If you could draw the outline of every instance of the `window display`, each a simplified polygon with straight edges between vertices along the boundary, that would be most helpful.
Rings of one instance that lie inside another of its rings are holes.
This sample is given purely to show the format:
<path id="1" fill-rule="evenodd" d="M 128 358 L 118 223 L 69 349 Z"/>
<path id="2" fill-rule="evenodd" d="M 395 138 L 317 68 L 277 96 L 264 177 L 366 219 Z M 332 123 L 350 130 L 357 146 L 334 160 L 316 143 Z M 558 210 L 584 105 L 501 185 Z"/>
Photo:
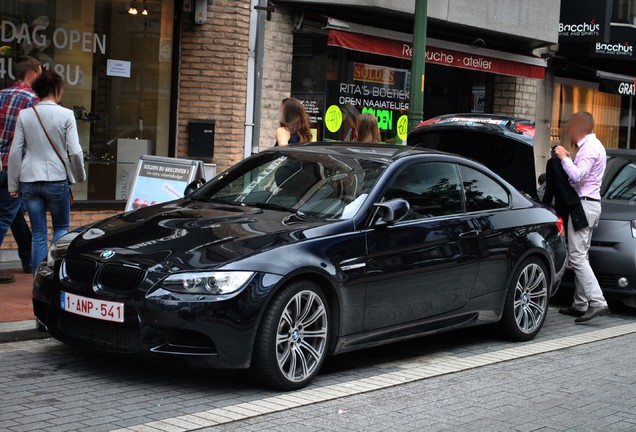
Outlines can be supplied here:
<path id="1" fill-rule="evenodd" d="M 88 182 L 73 186 L 75 200 L 126 200 L 138 156 L 145 154 L 168 155 L 170 143 L 169 123 L 174 9 L 174 1 L 146 1 L 146 14 L 129 14 L 129 2 L 117 0 L 4 0 L 0 4 L 0 85 L 6 87 L 12 84 L 14 79 L 12 68 L 13 59 L 23 55 L 30 55 L 41 61 L 44 69 L 53 70 L 61 74 L 65 82 L 65 92 L 61 104 L 74 111 L 88 172 Z"/>

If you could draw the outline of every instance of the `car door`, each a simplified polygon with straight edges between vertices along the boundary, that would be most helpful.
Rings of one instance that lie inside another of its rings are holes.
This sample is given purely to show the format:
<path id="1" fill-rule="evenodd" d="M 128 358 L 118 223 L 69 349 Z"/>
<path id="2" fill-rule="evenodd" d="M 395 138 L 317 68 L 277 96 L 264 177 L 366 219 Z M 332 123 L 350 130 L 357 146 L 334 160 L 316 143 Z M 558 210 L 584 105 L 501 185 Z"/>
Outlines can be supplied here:
<path id="1" fill-rule="evenodd" d="M 511 217 L 509 210 L 510 206 L 510 195 L 508 190 L 490 175 L 474 168 L 459 164 L 458 166 L 463 184 L 466 211 L 479 234 L 479 243 L 481 256 L 479 270 L 470 298 L 476 298 L 497 291 L 504 292 L 509 274 L 508 262 L 507 257 L 510 251 L 510 247 L 516 234 L 518 221 Z"/>
<path id="2" fill-rule="evenodd" d="M 367 281 L 364 326 L 366 331 L 424 319 L 458 309 L 465 305 L 477 273 L 479 260 L 478 230 L 464 210 L 461 180 L 457 166 L 447 162 L 419 162 L 405 167 L 396 173 L 384 193 L 383 200 L 401 198 L 407 200 L 411 208 L 405 218 L 391 226 L 375 226 L 367 232 Z"/>

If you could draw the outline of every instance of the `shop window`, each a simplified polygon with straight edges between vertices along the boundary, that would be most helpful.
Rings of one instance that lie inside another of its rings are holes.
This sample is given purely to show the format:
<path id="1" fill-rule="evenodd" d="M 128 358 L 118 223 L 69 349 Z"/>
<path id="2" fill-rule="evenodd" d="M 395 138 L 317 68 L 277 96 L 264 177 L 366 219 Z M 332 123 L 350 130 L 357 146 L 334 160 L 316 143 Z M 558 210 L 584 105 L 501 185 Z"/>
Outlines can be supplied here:
<path id="1" fill-rule="evenodd" d="M 636 0 L 613 0 L 612 11 L 612 22 L 621 23 L 636 24 Z"/>
<path id="2" fill-rule="evenodd" d="M 312 127 L 317 140 L 351 141 L 356 139 L 356 118 L 363 113 L 375 115 L 380 130 L 382 142 L 396 144 L 405 144 L 408 130 L 408 116 L 410 97 L 410 60 L 329 46 L 326 34 L 309 31 L 295 33 L 292 70 L 292 96 L 302 101 L 310 117 Z M 492 112 L 494 75 L 489 73 L 427 63 L 424 105 L 424 119 L 444 114 L 472 112 L 477 113 Z"/>
<path id="3" fill-rule="evenodd" d="M 622 128 L 622 117 L 629 115 L 629 109 L 624 109 L 622 103 L 621 96 L 599 91 L 592 84 L 588 86 L 578 82 L 576 84 L 565 81 L 555 83 L 553 108 L 552 131 L 552 139 L 555 144 L 562 143 L 569 145 L 566 140 L 566 129 L 567 123 L 574 113 L 582 111 L 590 112 L 595 120 L 595 133 L 607 149 L 627 146 L 627 139 L 628 127 Z M 628 120 L 624 119 L 625 126 L 629 124 Z M 629 100 L 629 96 L 624 98 Z"/>
<path id="4" fill-rule="evenodd" d="M 3 0 L 0 4 L 1 29 L 0 33 L 0 85 L 7 87 L 13 83 L 12 63 L 14 58 L 23 55 L 30 55 L 39 59 L 46 69 L 55 70 L 64 77 L 65 91 L 62 104 L 75 112 L 81 144 L 84 150 L 88 175 L 88 182 L 73 186 L 75 200 L 126 200 L 137 157 L 143 154 L 169 155 L 169 115 L 170 103 L 174 2 L 155 0 L 138 2 L 138 6 L 145 5 L 148 13 L 132 15 L 127 12 L 131 2 L 119 0 Z"/>

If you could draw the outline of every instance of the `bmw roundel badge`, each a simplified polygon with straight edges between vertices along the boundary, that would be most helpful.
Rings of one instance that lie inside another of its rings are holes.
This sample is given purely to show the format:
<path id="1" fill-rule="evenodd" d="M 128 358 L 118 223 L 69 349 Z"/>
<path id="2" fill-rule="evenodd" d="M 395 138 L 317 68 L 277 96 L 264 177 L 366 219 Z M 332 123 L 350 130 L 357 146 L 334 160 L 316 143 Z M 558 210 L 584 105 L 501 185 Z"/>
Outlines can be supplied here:
<path id="1" fill-rule="evenodd" d="M 113 250 L 108 249 L 108 250 L 103 251 L 100 255 L 100 257 L 104 259 L 108 259 L 112 258 L 115 254 L 116 252 Z"/>

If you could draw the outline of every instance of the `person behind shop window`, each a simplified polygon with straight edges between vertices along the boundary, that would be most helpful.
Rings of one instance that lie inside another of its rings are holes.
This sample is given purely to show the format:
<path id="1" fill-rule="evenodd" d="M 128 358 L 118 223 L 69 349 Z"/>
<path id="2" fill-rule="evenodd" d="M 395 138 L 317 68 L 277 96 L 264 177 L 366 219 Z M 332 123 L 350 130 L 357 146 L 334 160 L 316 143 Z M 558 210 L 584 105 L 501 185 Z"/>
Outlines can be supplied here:
<path id="1" fill-rule="evenodd" d="M 280 121 L 280 126 L 276 131 L 276 146 L 282 146 L 309 143 L 312 139 L 309 118 L 301 102 L 294 98 L 287 98 L 282 101 L 279 109 Z"/>
<path id="2" fill-rule="evenodd" d="M 357 127 L 356 129 L 357 141 L 360 142 L 377 143 L 382 141 L 378 124 L 377 120 L 375 116 L 369 113 L 364 113 L 359 115 L 357 119 Z"/>
<path id="3" fill-rule="evenodd" d="M 31 273 L 31 232 L 24 217 L 25 211 L 22 199 L 13 199 L 10 195 L 8 189 L 8 160 L 19 113 L 24 109 L 34 106 L 39 101 L 31 86 L 34 81 L 43 71 L 39 61 L 31 57 L 20 57 L 14 62 L 16 82 L 10 87 L 0 91 L 0 158 L 2 169 L 0 173 L 0 246 L 3 241 L 10 226 L 18 246 L 18 252 L 25 273 Z M 10 283 L 15 281 L 15 276 L 4 272 L 0 272 L 0 283 Z"/>
<path id="4" fill-rule="evenodd" d="M 50 212 L 53 228 L 53 243 L 69 231 L 70 223 L 70 199 L 69 180 L 83 182 L 86 177 L 83 164 L 82 149 L 80 145 L 74 112 L 58 105 L 63 95 L 63 81 L 60 75 L 52 71 L 45 71 L 33 83 L 33 88 L 41 100 L 36 107 L 26 109 L 20 112 L 16 125 L 14 138 L 8 161 L 8 191 L 14 199 L 24 198 L 32 225 L 32 260 L 34 268 L 46 258 L 48 248 L 46 211 Z"/>

